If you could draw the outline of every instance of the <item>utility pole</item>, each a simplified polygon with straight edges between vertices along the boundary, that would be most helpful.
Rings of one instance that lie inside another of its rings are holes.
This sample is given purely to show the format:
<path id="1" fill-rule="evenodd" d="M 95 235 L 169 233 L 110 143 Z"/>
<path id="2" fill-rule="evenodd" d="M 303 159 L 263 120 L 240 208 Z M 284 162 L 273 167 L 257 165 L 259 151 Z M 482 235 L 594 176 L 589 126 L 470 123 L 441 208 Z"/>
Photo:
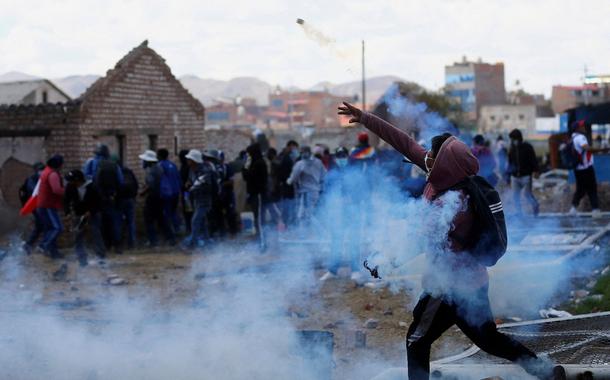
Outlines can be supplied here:
<path id="1" fill-rule="evenodd" d="M 366 112 L 366 93 L 365 74 L 365 42 L 366 41 L 362 40 L 362 110 Z"/>

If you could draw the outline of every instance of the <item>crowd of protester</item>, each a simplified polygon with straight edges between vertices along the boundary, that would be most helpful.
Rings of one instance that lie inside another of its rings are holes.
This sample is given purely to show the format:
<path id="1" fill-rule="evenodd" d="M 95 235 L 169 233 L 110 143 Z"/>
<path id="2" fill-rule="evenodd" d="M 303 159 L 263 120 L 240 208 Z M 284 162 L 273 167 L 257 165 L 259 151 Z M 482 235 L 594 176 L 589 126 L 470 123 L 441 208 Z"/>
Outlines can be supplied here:
<path id="1" fill-rule="evenodd" d="M 426 180 L 426 173 L 415 165 L 406 165 L 390 151 L 377 151 L 369 143 L 369 135 L 362 131 L 354 148 L 339 147 L 333 153 L 325 146 L 302 146 L 292 139 L 279 151 L 265 143 L 252 143 L 231 162 L 226 162 L 224 153 L 220 150 L 184 150 L 179 153 L 177 163 L 171 162 L 168 149 L 148 150 L 139 155 L 145 175 L 140 179 L 103 145 L 99 145 L 81 169 L 63 170 L 63 156 L 53 155 L 45 165 L 39 163 L 20 189 L 21 200 L 25 204 L 33 193 L 37 193 L 37 207 L 32 210 L 33 228 L 24 243 L 24 250 L 29 253 L 37 249 L 52 258 L 63 257 L 57 247 L 57 241 L 64 231 L 64 222 L 72 233 L 73 243 L 81 265 L 88 263 L 85 241 L 88 233 L 92 251 L 102 260 L 111 249 L 117 254 L 143 244 L 149 248 L 158 247 L 162 235 L 164 244 L 188 251 L 201 249 L 227 237 L 235 236 L 241 229 L 252 227 L 262 252 L 268 247 L 267 233 L 273 231 L 283 231 L 290 227 L 311 225 L 325 188 L 339 189 L 346 208 L 364 204 L 367 197 L 348 190 L 372 188 L 373 184 L 365 182 L 373 177 L 366 172 L 375 170 L 381 161 L 400 164 L 385 168 L 396 177 L 405 191 L 414 197 L 421 196 Z M 508 147 L 501 135 L 493 145 L 481 135 L 474 136 L 471 151 L 479 162 L 479 174 L 492 185 L 511 188 L 515 213 L 521 214 L 521 194 L 527 200 L 534 215 L 539 213 L 539 205 L 532 191 L 533 178 L 539 176 L 540 168 L 532 145 L 525 141 L 520 131 L 516 129 L 510 132 Z M 588 194 L 594 209 L 598 209 L 595 178 L 592 168 L 591 148 L 579 140 L 583 126 L 574 130 L 574 140 L 584 159 L 576 169 L 577 189 L 573 202 L 573 213 L 583 195 Z M 235 175 L 241 175 L 245 183 L 247 209 L 252 213 L 251 226 L 237 214 Z M 136 228 L 136 210 L 141 210 L 142 229 Z M 345 175 L 349 167 L 359 175 Z M 138 241 L 137 230 L 145 232 Z M 68 218 L 62 218 L 62 211 Z"/>
<path id="2" fill-rule="evenodd" d="M 349 164 L 365 167 L 376 160 L 375 150 L 368 144 L 368 135 L 364 133 L 359 136 L 358 145 L 350 150 L 340 146 L 334 155 L 324 146 L 301 146 L 294 140 L 289 141 L 279 153 L 274 147 L 268 147 L 263 152 L 262 143 L 251 143 L 234 161 L 226 162 L 222 150 L 184 150 L 179 153 L 177 163 L 172 162 L 168 149 L 147 150 L 138 156 L 142 163 L 143 175 L 140 179 L 102 144 L 97 146 L 92 157 L 86 161 L 81 169 L 64 169 L 64 158 L 58 154 L 49 158 L 45 165 L 41 163 L 34 164 L 34 173 L 26 179 L 20 190 L 20 197 L 24 205 L 32 198 L 36 197 L 36 207 L 32 209 L 33 228 L 22 245 L 28 254 L 37 251 L 56 259 L 64 256 L 58 248 L 58 239 L 64 234 L 72 244 L 82 267 L 89 263 L 85 242 L 90 242 L 91 251 L 100 259 L 104 259 L 109 251 L 119 254 L 142 245 L 148 248 L 158 247 L 162 243 L 186 251 L 198 251 L 223 239 L 235 236 L 241 229 L 251 227 L 243 224 L 236 204 L 235 181 L 237 175 L 241 175 L 245 183 L 246 209 L 252 212 L 251 224 L 263 252 L 267 247 L 266 231 L 284 231 L 287 227 L 308 225 L 313 217 L 326 183 L 327 173 L 339 170 Z M 142 229 L 135 226 L 141 219 Z M 141 218 L 135 215 L 141 209 Z M 139 237 L 137 231 L 144 231 Z"/>

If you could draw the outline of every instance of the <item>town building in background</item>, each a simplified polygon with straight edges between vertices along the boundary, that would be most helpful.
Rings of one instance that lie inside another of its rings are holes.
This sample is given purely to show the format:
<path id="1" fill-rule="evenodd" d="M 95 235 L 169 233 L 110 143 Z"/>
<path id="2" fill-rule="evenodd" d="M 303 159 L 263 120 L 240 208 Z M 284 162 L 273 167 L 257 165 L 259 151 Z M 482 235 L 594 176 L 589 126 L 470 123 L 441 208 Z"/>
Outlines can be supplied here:
<path id="1" fill-rule="evenodd" d="M 259 127 L 263 121 L 264 111 L 265 107 L 259 106 L 255 98 L 245 98 L 237 97 L 232 99 L 217 99 L 214 103 L 206 108 L 206 129 L 214 129 L 239 128 L 243 129 Z"/>
<path id="2" fill-rule="evenodd" d="M 551 100 L 552 108 L 555 113 L 562 113 L 569 109 L 585 105 L 593 105 L 610 102 L 610 75 L 586 75 L 582 84 L 569 86 L 559 85 L 553 86 Z"/>
<path id="3" fill-rule="evenodd" d="M 480 133 L 491 134 L 497 135 L 500 134 L 506 135 L 513 129 L 518 128 L 527 136 L 535 133 L 536 129 L 536 106 L 533 104 L 519 105 L 506 104 L 504 105 L 486 105 L 481 107 L 477 126 Z"/>
<path id="4" fill-rule="evenodd" d="M 45 161 L 48 156 L 55 153 L 64 154 L 66 168 L 79 168 L 91 155 L 97 143 L 104 143 L 110 147 L 111 152 L 118 155 L 121 161 L 142 175 L 141 166 L 138 157 L 144 150 L 165 147 L 176 155 L 180 150 L 192 147 L 204 148 L 204 106 L 188 92 L 174 76 L 163 58 L 148 46 L 147 40 L 125 55 L 104 77 L 93 83 L 81 97 L 73 101 L 33 105 L 14 104 L 0 107 L 0 189 L 6 201 L 13 206 L 18 206 L 17 189 L 21 180 L 31 174 L 31 165 L 38 161 Z"/>
<path id="5" fill-rule="evenodd" d="M 62 103 L 71 100 L 70 96 L 68 95 L 48 79 L 39 79 L 37 80 L 30 80 L 0 83 L 0 105 L 35 105 L 51 103 Z"/>
<path id="6" fill-rule="evenodd" d="M 506 99 L 504 69 L 504 65 L 502 62 L 493 64 L 485 63 L 480 59 L 476 62 L 470 61 L 465 57 L 461 61 L 445 67 L 445 94 L 460 104 L 468 120 L 475 121 L 479 116 L 481 107 L 487 105 L 498 105 L 506 103 Z"/>
<path id="7" fill-rule="evenodd" d="M 265 114 L 266 121 L 272 129 L 301 129 L 305 128 L 318 129 L 334 128 L 341 127 L 341 120 L 336 111 L 337 105 L 344 101 L 351 101 L 351 98 L 333 95 L 326 91 L 297 91 L 283 90 L 278 87 L 269 95 L 269 104 Z"/>

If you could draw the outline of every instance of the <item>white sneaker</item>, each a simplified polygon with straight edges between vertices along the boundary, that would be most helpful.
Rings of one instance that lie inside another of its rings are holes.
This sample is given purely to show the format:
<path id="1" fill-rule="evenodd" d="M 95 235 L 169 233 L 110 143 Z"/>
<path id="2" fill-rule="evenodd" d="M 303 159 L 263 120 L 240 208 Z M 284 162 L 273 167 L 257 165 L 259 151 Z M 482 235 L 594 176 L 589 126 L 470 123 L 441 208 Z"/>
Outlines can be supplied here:
<path id="1" fill-rule="evenodd" d="M 573 206 L 572 206 L 569 211 L 568 214 L 572 215 L 576 215 L 577 213 L 577 209 Z"/>
<path id="2" fill-rule="evenodd" d="M 592 212 L 592 218 L 601 218 L 601 213 L 600 209 L 593 209 Z"/>
<path id="3" fill-rule="evenodd" d="M 337 276 L 335 275 L 329 271 L 328 271 L 318 279 L 323 282 L 329 279 L 335 278 Z"/>

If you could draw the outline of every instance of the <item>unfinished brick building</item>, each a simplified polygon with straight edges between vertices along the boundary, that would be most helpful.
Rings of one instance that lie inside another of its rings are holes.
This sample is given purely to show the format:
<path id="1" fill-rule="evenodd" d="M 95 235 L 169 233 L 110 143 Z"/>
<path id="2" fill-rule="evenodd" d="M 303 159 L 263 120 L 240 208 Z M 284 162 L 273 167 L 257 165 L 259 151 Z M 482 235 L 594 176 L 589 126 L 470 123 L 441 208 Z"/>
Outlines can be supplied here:
<path id="1" fill-rule="evenodd" d="M 163 58 L 148 46 L 147 40 L 125 55 L 104 77 L 99 79 L 79 98 L 71 102 L 33 106 L 17 105 L 0 106 L 0 190 L 5 201 L 11 205 L 18 206 L 17 189 L 31 170 L 31 164 L 37 161 L 43 161 L 51 154 L 62 153 L 66 160 L 65 168 L 81 167 L 99 142 L 107 144 L 112 152 L 118 155 L 124 164 L 134 169 L 141 176 L 141 166 L 137 156 L 146 149 L 168 148 L 175 155 L 182 149 L 204 148 L 204 106 L 188 92 L 174 76 Z"/>

